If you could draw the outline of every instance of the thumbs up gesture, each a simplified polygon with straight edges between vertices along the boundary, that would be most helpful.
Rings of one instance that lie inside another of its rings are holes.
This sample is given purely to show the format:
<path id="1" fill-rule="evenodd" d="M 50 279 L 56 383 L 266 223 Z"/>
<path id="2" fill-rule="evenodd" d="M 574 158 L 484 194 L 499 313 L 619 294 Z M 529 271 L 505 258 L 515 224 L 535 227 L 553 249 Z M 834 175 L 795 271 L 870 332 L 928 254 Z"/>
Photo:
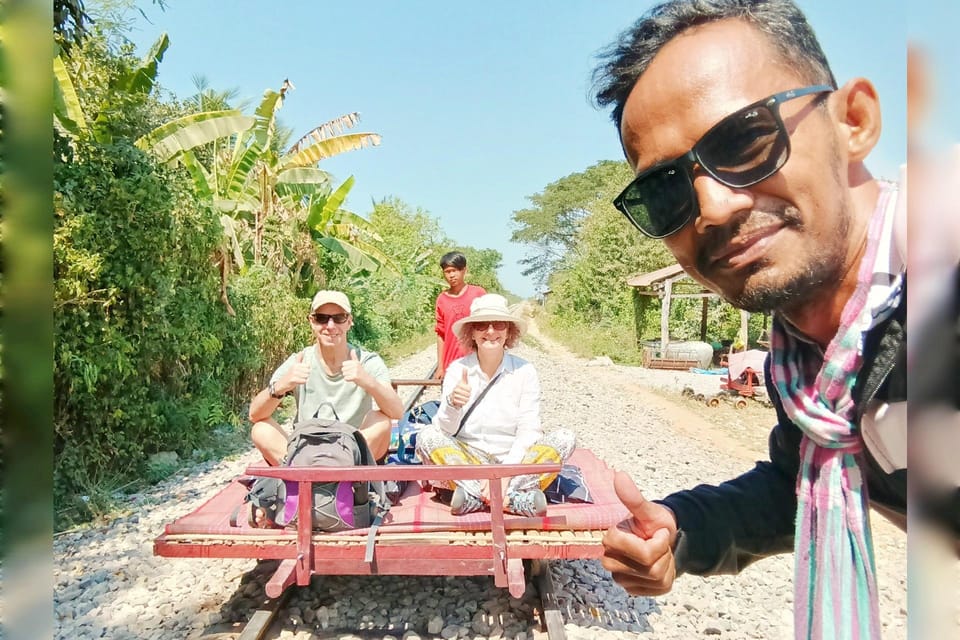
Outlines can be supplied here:
<path id="1" fill-rule="evenodd" d="M 276 384 L 278 391 L 284 392 L 291 391 L 300 385 L 305 383 L 309 378 L 311 367 L 310 363 L 304 361 L 304 352 L 300 351 L 297 355 L 293 364 Z"/>
<path id="2" fill-rule="evenodd" d="M 448 398 L 449 403 L 456 409 L 461 409 L 469 400 L 471 396 L 472 390 L 468 380 L 467 368 L 463 367 L 461 379 L 450 394 Z"/>
<path id="3" fill-rule="evenodd" d="M 365 376 L 366 372 L 359 359 L 355 349 L 350 350 L 349 358 L 342 363 L 341 370 L 344 380 L 361 386 Z"/>
<path id="4" fill-rule="evenodd" d="M 613 578 L 631 595 L 659 595 L 669 592 L 676 577 L 676 565 L 672 547 L 677 537 L 677 523 L 671 510 L 662 505 L 646 500 L 629 476 L 618 471 L 613 482 L 618 497 L 631 513 L 630 517 L 611 528 L 603 536 L 604 555 L 601 561 L 603 567 L 611 572 Z"/>

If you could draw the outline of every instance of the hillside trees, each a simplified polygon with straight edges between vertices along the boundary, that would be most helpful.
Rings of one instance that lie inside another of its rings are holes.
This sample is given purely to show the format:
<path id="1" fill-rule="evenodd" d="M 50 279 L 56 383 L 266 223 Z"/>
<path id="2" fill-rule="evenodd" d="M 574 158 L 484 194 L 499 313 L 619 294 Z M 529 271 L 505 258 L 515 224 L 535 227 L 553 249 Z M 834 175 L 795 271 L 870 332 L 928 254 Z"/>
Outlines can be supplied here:
<path id="1" fill-rule="evenodd" d="M 515 212 L 513 239 L 535 248 L 525 261 L 529 272 L 550 289 L 546 307 L 549 323 L 562 337 L 568 336 L 585 352 L 610 355 L 625 360 L 637 360 L 636 338 L 659 335 L 659 304 L 650 300 L 641 300 L 625 282 L 630 275 L 652 271 L 673 264 L 675 260 L 662 241 L 648 239 L 633 228 L 610 202 L 634 176 L 625 162 L 603 161 L 548 185 L 542 192 L 530 197 L 532 207 Z M 678 339 L 699 339 L 701 304 L 700 300 L 677 300 L 671 308 L 671 330 Z M 713 337 L 735 336 L 740 317 L 733 307 L 713 300 L 708 309 L 708 333 Z"/>
<path id="2" fill-rule="evenodd" d="M 636 340 L 659 337 L 660 307 L 655 298 L 640 297 L 625 282 L 630 275 L 652 271 L 676 263 L 663 241 L 649 239 L 637 231 L 611 204 L 613 199 L 634 176 L 625 162 L 602 161 L 582 171 L 569 175 L 546 186 L 543 191 L 529 198 L 533 206 L 515 212 L 513 240 L 530 245 L 534 249 L 524 261 L 528 266 L 526 273 L 532 274 L 549 289 L 546 304 L 548 325 L 577 350 L 588 355 L 605 354 L 627 362 L 639 360 Z M 700 336 L 702 305 L 701 299 L 677 299 L 671 304 L 670 333 L 679 340 L 698 340 Z M 739 311 L 722 301 L 710 300 L 706 318 L 708 339 L 728 339 L 736 336 L 740 321 Z M 754 314 L 750 321 L 750 340 L 756 340 L 763 327 L 763 316 Z"/>
<path id="3" fill-rule="evenodd" d="M 627 184 L 631 172 L 624 162 L 602 161 L 585 170 L 562 178 L 546 186 L 543 191 L 528 197 L 532 206 L 513 213 L 513 221 L 515 228 L 511 236 L 511 241 L 529 245 L 532 249 L 520 263 L 526 266 L 522 274 L 532 276 L 538 285 L 545 286 L 549 278 L 575 251 L 579 231 L 582 224 L 596 209 L 609 203 L 610 198 L 603 199 L 619 184 Z"/>

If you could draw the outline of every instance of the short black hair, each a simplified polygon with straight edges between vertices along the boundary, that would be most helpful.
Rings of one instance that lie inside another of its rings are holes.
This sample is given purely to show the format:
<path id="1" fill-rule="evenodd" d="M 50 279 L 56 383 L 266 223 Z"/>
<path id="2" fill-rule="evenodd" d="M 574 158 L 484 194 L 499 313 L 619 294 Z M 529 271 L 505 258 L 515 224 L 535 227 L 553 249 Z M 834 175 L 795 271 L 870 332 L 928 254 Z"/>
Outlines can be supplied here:
<path id="1" fill-rule="evenodd" d="M 786 63 L 811 84 L 828 84 L 835 87 L 836 82 L 825 55 L 808 20 L 792 0 L 670 0 L 652 8 L 597 57 L 602 61 L 593 72 L 594 103 L 601 108 L 613 105 L 611 116 L 619 135 L 625 102 L 637 81 L 663 46 L 690 28 L 726 19 L 738 19 L 746 22 L 765 36 Z"/>
<path id="2" fill-rule="evenodd" d="M 464 270 L 467 266 L 467 260 L 464 254 L 458 251 L 452 251 L 443 255 L 440 260 L 440 265 L 442 269 L 452 266 L 459 270 Z"/>

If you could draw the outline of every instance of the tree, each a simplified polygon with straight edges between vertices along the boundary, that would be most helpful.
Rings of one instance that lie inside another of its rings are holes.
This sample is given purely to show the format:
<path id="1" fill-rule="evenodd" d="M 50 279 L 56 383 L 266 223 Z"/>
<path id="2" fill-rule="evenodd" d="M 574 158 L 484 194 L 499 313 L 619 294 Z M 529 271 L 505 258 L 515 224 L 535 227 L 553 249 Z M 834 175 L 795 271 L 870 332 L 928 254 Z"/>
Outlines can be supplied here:
<path id="1" fill-rule="evenodd" d="M 632 173 L 624 161 L 601 161 L 582 172 L 574 173 L 546 186 L 543 191 L 529 197 L 533 207 L 513 212 L 513 221 L 516 227 L 511 236 L 511 241 L 531 245 L 534 250 L 519 262 L 526 266 L 522 275 L 532 275 L 537 283 L 543 286 L 557 265 L 575 246 L 578 231 L 585 218 L 595 209 L 596 203 L 613 198 L 632 178 Z"/>
<path id="2" fill-rule="evenodd" d="M 122 137 L 129 133 L 121 116 L 144 104 L 154 87 L 159 65 L 169 44 L 169 37 L 164 32 L 138 64 L 130 65 L 126 56 L 110 56 L 102 39 L 91 40 L 81 56 L 88 61 L 84 63 L 74 55 L 65 60 L 62 54 L 54 57 L 54 94 L 53 109 L 55 132 L 73 139 L 82 136 L 91 136 L 99 143 L 110 143 L 118 134 Z"/>
<path id="3" fill-rule="evenodd" d="M 73 46 L 81 44 L 88 34 L 88 26 L 91 21 L 90 16 L 86 13 L 83 0 L 53 0 L 53 16 L 54 40 L 61 50 L 68 53 Z"/>
<path id="4" fill-rule="evenodd" d="M 233 109 L 193 113 L 166 123 L 138 140 L 137 146 L 154 154 L 161 161 L 181 164 L 189 172 L 198 195 L 211 203 L 221 212 L 225 235 L 219 257 L 223 300 L 230 309 L 226 294 L 227 275 L 235 265 L 242 266 L 248 255 L 256 265 L 264 262 L 265 255 L 278 266 L 300 274 L 318 248 L 340 252 L 360 268 L 374 269 L 391 261 L 373 245 L 378 239 L 362 218 L 340 208 L 353 182 L 351 177 L 335 191 L 331 188 L 329 174 L 316 166 L 321 160 L 348 151 L 380 144 L 378 133 L 344 133 L 360 122 L 358 113 L 347 114 L 310 130 L 283 153 L 276 150 L 277 114 L 293 85 L 286 79 L 279 91 L 267 90 L 252 117 Z M 203 163 L 197 151 L 212 145 L 209 162 Z M 298 239 L 306 229 L 310 243 L 305 249 Z M 265 249 L 265 235 L 268 229 L 272 232 Z"/>

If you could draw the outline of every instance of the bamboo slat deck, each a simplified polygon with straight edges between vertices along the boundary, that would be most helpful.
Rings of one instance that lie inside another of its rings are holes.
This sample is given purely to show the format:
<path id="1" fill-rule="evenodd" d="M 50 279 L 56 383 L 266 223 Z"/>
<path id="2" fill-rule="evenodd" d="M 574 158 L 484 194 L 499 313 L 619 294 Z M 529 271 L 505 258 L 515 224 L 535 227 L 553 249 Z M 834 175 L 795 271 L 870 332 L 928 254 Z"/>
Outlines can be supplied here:
<path id="1" fill-rule="evenodd" d="M 267 586 L 267 594 L 274 598 L 291 584 L 307 585 L 312 575 L 493 575 L 496 585 L 507 588 L 518 598 L 526 588 L 523 560 L 556 560 L 600 557 L 603 532 L 626 517 L 627 511 L 614 495 L 611 471 L 588 450 L 577 449 L 568 462 L 580 467 L 594 500 L 592 504 L 550 504 L 545 516 L 531 518 L 503 513 L 499 482 L 492 482 L 491 510 L 456 517 L 415 480 L 449 478 L 499 478 L 526 473 L 558 470 L 560 465 L 481 465 L 457 467 L 421 466 L 354 467 L 335 469 L 250 467 L 247 473 L 278 477 L 301 483 L 299 496 L 311 496 L 310 483 L 316 481 L 396 478 L 412 480 L 399 503 L 392 508 L 370 544 L 370 530 L 363 529 L 333 533 L 310 532 L 307 500 L 301 506 L 300 529 L 259 529 L 250 527 L 242 516 L 236 526 L 230 525 L 230 517 L 247 491 L 242 483 L 234 481 L 193 512 L 170 523 L 154 543 L 154 554 L 168 557 L 281 559 L 281 564 Z"/>

